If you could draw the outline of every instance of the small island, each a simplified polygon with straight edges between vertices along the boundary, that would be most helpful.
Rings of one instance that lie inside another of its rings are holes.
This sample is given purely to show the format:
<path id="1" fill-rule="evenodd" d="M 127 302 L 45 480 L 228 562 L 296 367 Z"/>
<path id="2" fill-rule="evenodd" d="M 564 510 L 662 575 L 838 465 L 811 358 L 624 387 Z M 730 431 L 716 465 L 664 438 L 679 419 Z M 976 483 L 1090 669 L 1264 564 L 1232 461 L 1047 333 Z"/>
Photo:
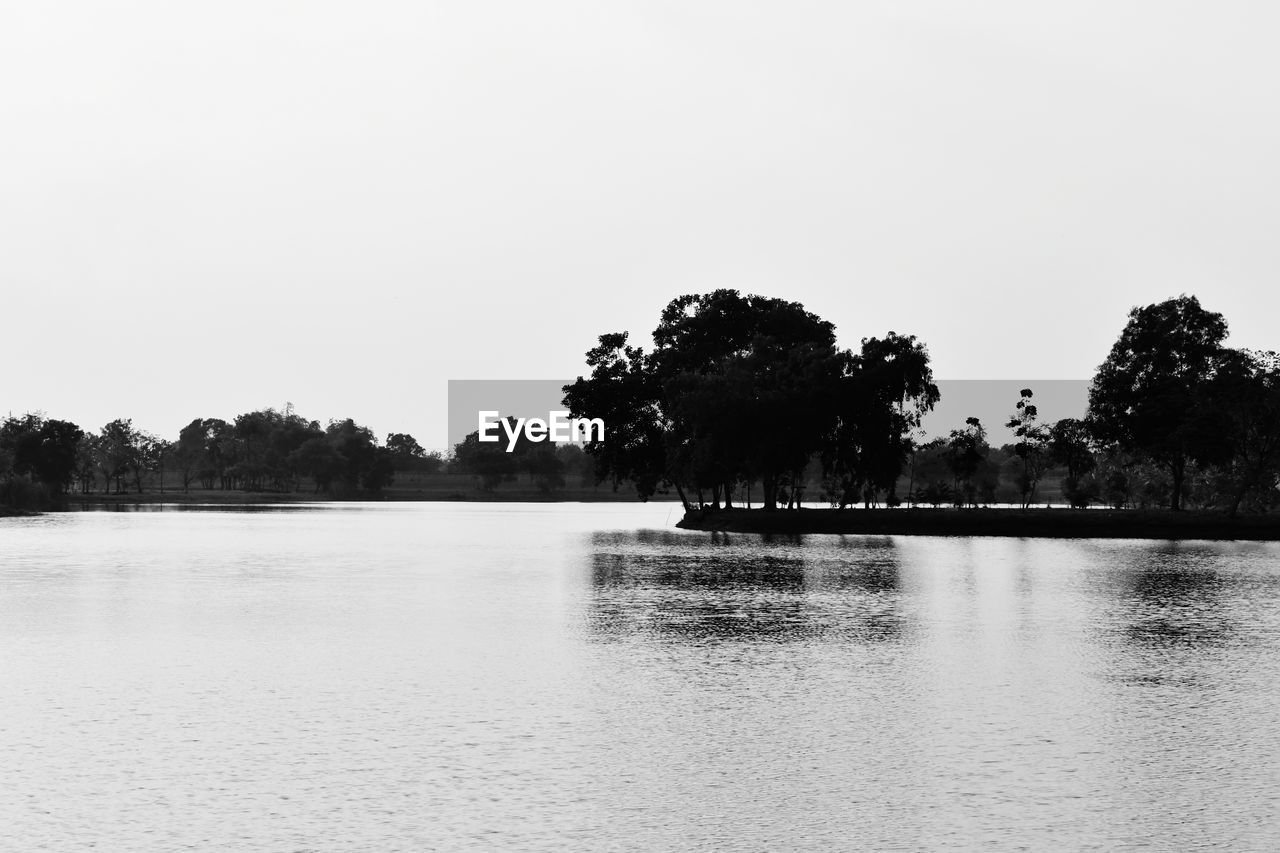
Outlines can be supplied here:
<path id="1" fill-rule="evenodd" d="M 680 529 L 789 536 L 807 534 L 963 536 L 997 536 L 1001 537 L 1280 541 L 1280 516 L 1269 514 L 1227 516 L 1217 511 L 1121 510 L 1106 509 L 1076 510 L 1061 508 L 1024 510 L 1008 508 L 944 509 L 921 508 L 823 509 L 802 508 L 797 510 L 768 512 L 760 509 L 689 510 L 677 525 Z"/>
<path id="2" fill-rule="evenodd" d="M 725 290 L 675 299 L 663 312 L 650 351 L 629 345 L 627 333 L 605 334 L 587 355 L 592 374 L 565 388 L 565 403 L 576 417 L 601 417 L 609 435 L 586 446 L 600 476 L 632 484 L 641 498 L 674 493 L 684 506 L 683 529 L 791 535 L 812 533 L 971 536 L 1280 540 L 1280 355 L 1226 346 L 1227 321 L 1186 295 L 1130 310 L 1128 321 L 1092 379 L 1086 414 L 1042 422 L 1030 387 L 1022 389 L 1003 425 L 1014 440 L 995 447 L 987 426 L 974 416 L 946 434 L 925 436 L 921 421 L 940 399 L 926 347 L 916 337 L 896 333 L 864 338 L 856 350 L 838 347 L 833 325 L 795 303 Z"/>

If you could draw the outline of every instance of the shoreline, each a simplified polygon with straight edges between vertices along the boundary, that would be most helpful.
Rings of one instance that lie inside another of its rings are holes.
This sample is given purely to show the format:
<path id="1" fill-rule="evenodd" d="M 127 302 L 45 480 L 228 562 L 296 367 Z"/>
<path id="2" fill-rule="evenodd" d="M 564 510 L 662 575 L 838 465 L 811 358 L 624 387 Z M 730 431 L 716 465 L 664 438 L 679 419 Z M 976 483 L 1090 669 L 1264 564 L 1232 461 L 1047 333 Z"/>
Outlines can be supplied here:
<path id="1" fill-rule="evenodd" d="M 994 509 L 895 509 L 807 509 L 767 512 L 759 509 L 691 510 L 675 526 L 686 530 L 776 535 L 843 534 L 1048 538 L 1076 538 L 1280 541 L 1280 515 L 1239 516 L 1233 519 L 1218 512 L 1152 510 Z"/>
<path id="2" fill-rule="evenodd" d="M 282 504 L 317 504 L 341 502 L 380 503 L 458 502 L 481 503 L 641 503 L 631 492 L 587 489 L 568 489 L 547 493 L 532 489 L 511 489 L 496 492 L 437 490 L 390 490 L 379 495 L 363 493 L 339 494 L 300 492 L 258 492 L 203 490 L 109 494 L 99 493 L 66 495 L 57 505 L 44 508 L 39 512 L 72 512 L 112 506 L 179 505 L 240 506 Z M 7 511 L 14 515 L 39 514 L 35 511 L 0 508 L 0 516 Z M 670 502 L 679 504 L 674 497 Z"/>

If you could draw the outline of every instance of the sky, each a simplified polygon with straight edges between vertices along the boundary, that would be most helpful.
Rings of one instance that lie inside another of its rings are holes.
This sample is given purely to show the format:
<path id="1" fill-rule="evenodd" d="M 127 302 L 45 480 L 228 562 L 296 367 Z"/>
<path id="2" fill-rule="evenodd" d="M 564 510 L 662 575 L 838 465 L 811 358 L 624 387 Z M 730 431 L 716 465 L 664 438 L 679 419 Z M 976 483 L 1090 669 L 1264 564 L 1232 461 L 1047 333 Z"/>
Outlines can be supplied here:
<path id="1" fill-rule="evenodd" d="M 1279 349 L 1280 191 L 1280 8 L 1256 2 L 705 2 L 238 2 L 4 3 L 0 36 L 0 413 L 36 410 L 95 429 L 117 416 L 169 437 L 190 420 L 285 404 L 318 421 L 351 416 L 378 432 L 411 432 L 430 448 L 445 444 L 447 380 L 575 377 L 598 334 L 625 329 L 644 344 L 671 297 L 723 287 L 795 300 L 836 325 L 842 346 L 891 330 L 918 335 L 929 347 L 936 377 L 951 379 L 1088 379 L 1120 332 L 1130 308 L 1189 292 L 1228 319 L 1233 346 Z"/>

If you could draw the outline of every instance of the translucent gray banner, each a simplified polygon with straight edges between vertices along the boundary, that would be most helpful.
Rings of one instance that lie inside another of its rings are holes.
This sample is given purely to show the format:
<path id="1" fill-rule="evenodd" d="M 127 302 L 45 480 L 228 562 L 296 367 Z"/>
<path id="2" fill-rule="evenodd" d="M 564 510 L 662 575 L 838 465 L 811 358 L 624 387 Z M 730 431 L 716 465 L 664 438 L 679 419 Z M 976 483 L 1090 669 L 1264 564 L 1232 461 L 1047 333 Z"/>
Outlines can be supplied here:
<path id="1" fill-rule="evenodd" d="M 1012 433 L 1003 427 L 1013 412 L 1022 388 L 1031 388 L 1041 422 L 1052 422 L 1064 417 L 1083 417 L 1087 407 L 1089 380 L 1001 379 L 938 380 L 942 400 L 924 420 L 923 429 L 928 438 L 946 435 L 950 430 L 963 426 L 967 417 L 978 417 L 987 429 L 991 442 L 996 446 L 1012 439 Z M 546 379 L 532 380 L 489 379 L 485 380 L 448 380 L 448 440 L 451 447 L 477 429 L 481 412 L 500 412 L 502 416 L 546 419 L 550 413 L 564 410 L 562 388 L 573 379 Z"/>

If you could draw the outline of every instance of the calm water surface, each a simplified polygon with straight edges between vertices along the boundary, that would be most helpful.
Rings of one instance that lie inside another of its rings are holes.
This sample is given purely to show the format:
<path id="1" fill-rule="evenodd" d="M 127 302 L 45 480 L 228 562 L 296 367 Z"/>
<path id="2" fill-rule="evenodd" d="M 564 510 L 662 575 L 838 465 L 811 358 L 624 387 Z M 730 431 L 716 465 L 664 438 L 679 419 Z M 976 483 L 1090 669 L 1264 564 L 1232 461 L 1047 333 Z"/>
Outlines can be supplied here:
<path id="1" fill-rule="evenodd" d="M 0 848 L 19 850 L 561 850 L 1280 849 L 1280 548 L 1272 544 L 867 537 L 780 539 L 674 531 L 671 505 L 337 505 L 286 510 L 79 513 L 0 522 Z"/>

